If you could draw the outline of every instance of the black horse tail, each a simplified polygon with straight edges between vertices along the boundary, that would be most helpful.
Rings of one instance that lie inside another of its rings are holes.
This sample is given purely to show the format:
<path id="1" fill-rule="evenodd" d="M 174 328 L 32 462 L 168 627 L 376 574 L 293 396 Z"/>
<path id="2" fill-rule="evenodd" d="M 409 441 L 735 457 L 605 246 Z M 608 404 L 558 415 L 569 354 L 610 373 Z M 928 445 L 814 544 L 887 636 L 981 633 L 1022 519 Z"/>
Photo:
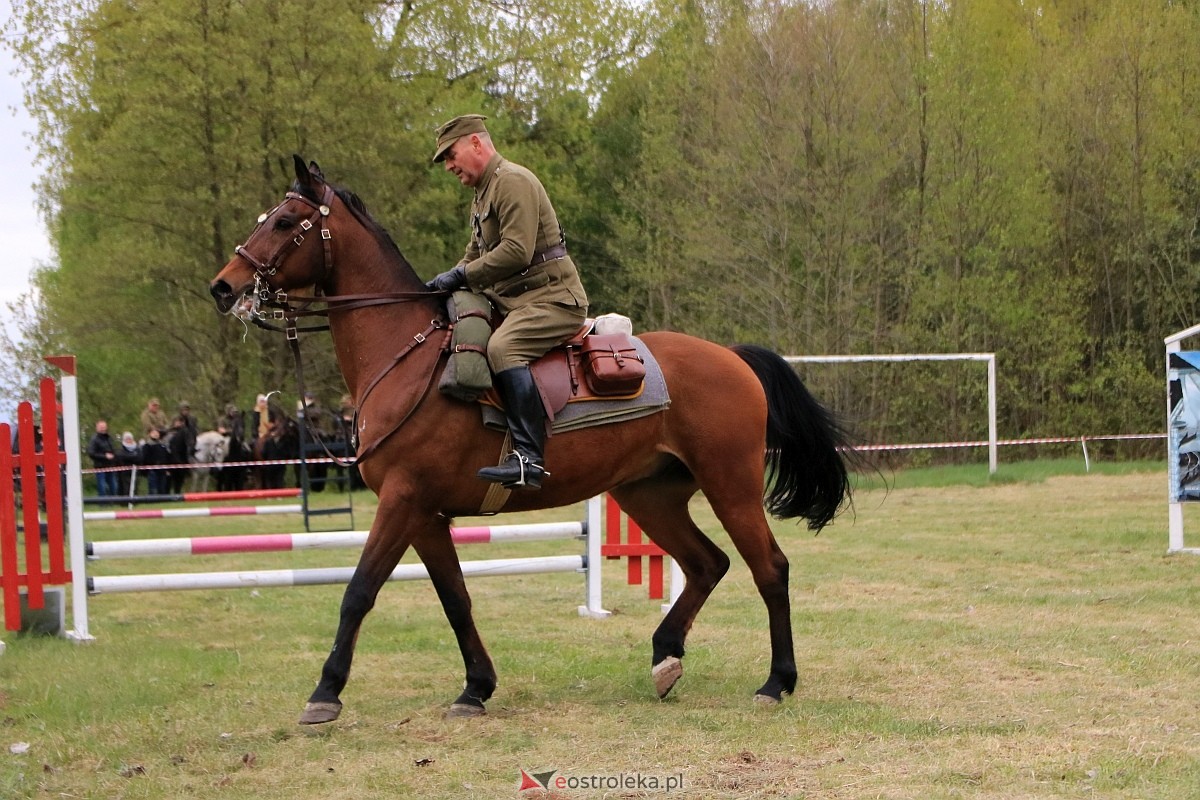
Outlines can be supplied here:
<path id="1" fill-rule="evenodd" d="M 849 433 L 833 413 L 821 405 L 807 389 L 793 368 L 779 355 L 765 348 L 752 345 L 736 345 L 731 348 L 751 369 L 763 385 L 768 405 L 766 466 L 768 487 L 764 501 L 765 508 L 778 519 L 804 517 L 810 530 L 819 531 L 835 517 L 844 504 L 852 500 L 847 458 L 855 456 Z"/>

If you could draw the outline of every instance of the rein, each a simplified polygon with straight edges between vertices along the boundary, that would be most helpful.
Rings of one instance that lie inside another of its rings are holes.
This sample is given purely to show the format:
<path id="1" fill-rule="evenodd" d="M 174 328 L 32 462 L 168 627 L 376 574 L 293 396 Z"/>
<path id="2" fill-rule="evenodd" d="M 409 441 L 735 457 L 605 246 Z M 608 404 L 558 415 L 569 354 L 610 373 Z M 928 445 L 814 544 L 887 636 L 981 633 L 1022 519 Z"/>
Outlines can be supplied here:
<path id="1" fill-rule="evenodd" d="M 413 405 L 386 433 L 377 437 L 366 447 L 352 457 L 344 458 L 332 453 L 322 437 L 314 429 L 308 416 L 304 416 L 304 423 L 312 439 L 320 443 L 327 456 L 338 466 L 343 468 L 354 467 L 364 461 L 388 438 L 402 427 L 423 403 L 433 385 L 436 374 L 436 360 L 434 366 L 429 372 L 425 385 Z M 357 423 L 359 410 L 373 390 L 387 374 L 419 346 L 427 341 L 436 330 L 444 330 L 445 334 L 439 346 L 439 351 L 446 349 L 452 328 L 445 320 L 439 318 L 431 321 L 424 331 L 415 335 L 370 382 L 356 406 L 352 422 L 351 443 L 357 451 Z M 302 360 L 297 336 L 289 336 L 288 343 L 293 356 L 298 392 L 303 398 L 305 387 Z M 313 330 L 325 330 L 326 326 Z"/>
<path id="2" fill-rule="evenodd" d="M 295 340 L 297 333 L 329 330 L 328 324 L 301 327 L 296 324 L 297 318 L 310 316 L 327 317 L 333 312 L 348 311 L 363 308 L 426 299 L 436 296 L 448 296 L 450 292 L 396 292 L 319 296 L 290 295 L 280 289 L 271 294 L 269 287 L 261 285 L 256 273 L 256 293 L 262 306 L 274 309 L 272 318 L 286 321 L 284 326 L 271 325 L 256 314 L 250 321 L 258 327 L 276 332 L 286 333 L 289 340 Z M 317 303 L 326 304 L 327 308 L 309 308 Z"/>

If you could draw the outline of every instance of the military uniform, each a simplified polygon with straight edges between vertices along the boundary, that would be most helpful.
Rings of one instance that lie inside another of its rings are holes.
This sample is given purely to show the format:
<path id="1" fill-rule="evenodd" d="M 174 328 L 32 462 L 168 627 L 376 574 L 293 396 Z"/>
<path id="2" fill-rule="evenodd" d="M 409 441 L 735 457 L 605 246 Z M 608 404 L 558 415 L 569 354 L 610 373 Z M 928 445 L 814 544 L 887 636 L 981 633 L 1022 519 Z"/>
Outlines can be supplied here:
<path id="1" fill-rule="evenodd" d="M 479 477 L 511 487 L 538 489 L 546 473 L 543 463 L 545 413 L 528 364 L 577 333 L 587 315 L 588 301 L 574 264 L 568 254 L 563 232 L 543 185 L 532 172 L 503 158 L 489 143 L 485 150 L 481 140 L 487 133 L 480 115 L 459 116 L 440 127 L 433 162 L 442 162 L 456 142 L 477 133 L 481 139 L 469 138 L 469 150 L 460 149 L 446 161 L 474 191 L 471 213 L 471 235 L 463 258 L 455 268 L 434 278 L 427 286 L 443 292 L 464 286 L 488 298 L 504 319 L 488 340 L 487 357 L 502 399 L 515 448 L 503 465 L 479 470 Z"/>
<path id="2" fill-rule="evenodd" d="M 488 297 L 505 320 L 489 341 L 487 357 L 494 373 L 532 361 L 576 332 L 586 316 L 588 301 L 575 266 L 566 250 L 563 233 L 543 185 L 528 169 L 508 161 L 498 153 L 492 156 L 475 191 L 471 217 L 472 234 L 463 259 L 469 288 Z"/>

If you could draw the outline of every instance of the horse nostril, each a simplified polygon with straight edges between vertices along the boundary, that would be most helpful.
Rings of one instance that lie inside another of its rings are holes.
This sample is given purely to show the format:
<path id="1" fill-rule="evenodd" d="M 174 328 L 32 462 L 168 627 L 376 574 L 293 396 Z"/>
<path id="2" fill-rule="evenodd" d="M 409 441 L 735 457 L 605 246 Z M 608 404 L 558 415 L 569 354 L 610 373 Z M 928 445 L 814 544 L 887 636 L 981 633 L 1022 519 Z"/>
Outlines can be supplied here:
<path id="1" fill-rule="evenodd" d="M 222 280 L 214 280 L 210 286 L 210 293 L 214 299 L 218 308 L 222 313 L 227 312 L 233 307 L 234 299 L 232 289 L 226 281 Z"/>

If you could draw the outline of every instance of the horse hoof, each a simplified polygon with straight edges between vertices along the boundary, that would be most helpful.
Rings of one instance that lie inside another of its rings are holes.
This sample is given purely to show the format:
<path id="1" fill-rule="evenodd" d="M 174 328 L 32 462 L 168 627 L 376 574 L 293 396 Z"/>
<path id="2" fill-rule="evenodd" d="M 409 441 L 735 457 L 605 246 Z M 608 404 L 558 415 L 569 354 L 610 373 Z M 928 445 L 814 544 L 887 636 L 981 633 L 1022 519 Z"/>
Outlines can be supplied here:
<path id="1" fill-rule="evenodd" d="M 781 699 L 762 694 L 756 694 L 754 697 L 755 704 L 762 707 L 773 707 L 781 704 Z"/>
<path id="2" fill-rule="evenodd" d="M 454 718 L 472 718 L 486 715 L 486 710 L 483 706 L 479 706 L 463 703 L 453 703 L 446 712 L 445 716 L 447 719 Z"/>
<path id="3" fill-rule="evenodd" d="M 335 720 L 339 717 L 342 707 L 342 703 L 332 702 L 310 702 L 306 704 L 304 712 L 298 721 L 301 725 L 311 725 L 327 723 Z"/>
<path id="4" fill-rule="evenodd" d="M 652 668 L 652 676 L 659 699 L 664 699 L 682 675 L 683 669 L 680 659 L 673 656 L 669 656 Z"/>

